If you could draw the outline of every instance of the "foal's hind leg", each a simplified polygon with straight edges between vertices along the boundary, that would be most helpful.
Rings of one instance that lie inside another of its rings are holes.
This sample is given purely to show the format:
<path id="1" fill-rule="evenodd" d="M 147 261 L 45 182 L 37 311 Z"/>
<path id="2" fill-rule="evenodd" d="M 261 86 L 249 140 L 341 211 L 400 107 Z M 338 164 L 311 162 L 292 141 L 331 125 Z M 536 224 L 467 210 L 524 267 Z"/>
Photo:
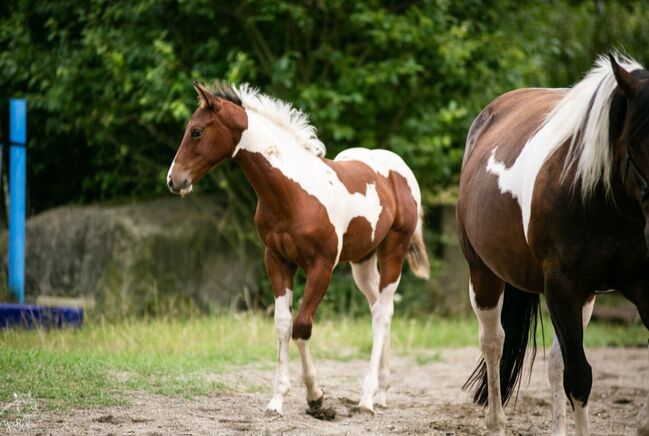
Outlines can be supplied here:
<path id="1" fill-rule="evenodd" d="M 549 356 L 548 374 L 552 392 L 553 412 L 551 431 L 552 436 L 561 436 L 566 434 L 566 399 L 563 387 L 563 376 L 564 366 L 559 341 L 555 332 L 551 350 Z M 594 294 L 591 299 L 586 302 L 582 309 L 582 322 L 584 330 L 589 323 L 592 313 L 595 301 Z"/>
<path id="2" fill-rule="evenodd" d="M 375 253 L 371 257 L 361 262 L 351 264 L 353 278 L 358 287 L 365 296 L 369 304 L 370 310 L 379 297 L 379 293 L 380 275 L 377 266 L 377 257 Z M 389 355 L 390 351 L 390 329 L 389 326 L 386 330 L 383 349 L 381 354 L 379 374 L 378 376 L 379 384 L 378 391 L 376 395 L 376 404 L 385 407 L 387 403 L 386 399 L 390 381 Z"/>
<path id="3" fill-rule="evenodd" d="M 410 236 L 396 231 L 391 231 L 380 245 L 378 251 L 378 257 L 380 272 L 379 294 L 377 299 L 371 307 L 373 344 L 368 373 L 363 382 L 363 393 L 358 406 L 373 413 L 373 398 L 379 387 L 379 371 L 387 335 L 389 334 L 392 315 L 394 310 L 394 296 L 400 280 L 402 266 L 410 241 Z"/>
<path id="4" fill-rule="evenodd" d="M 292 321 L 291 312 L 293 279 L 296 267 L 284 261 L 266 247 L 265 256 L 265 265 L 275 296 L 275 304 L 274 315 L 275 327 L 278 340 L 278 347 L 277 370 L 273 396 L 266 409 L 268 414 L 282 414 L 282 410 L 284 398 L 290 388 L 289 367 L 289 347 Z"/>
<path id="5" fill-rule="evenodd" d="M 498 435 L 504 435 L 505 417 L 502 405 L 500 374 L 500 363 L 502 355 L 505 337 L 505 333 L 501 323 L 501 313 L 503 302 L 504 282 L 483 268 L 472 268 L 470 274 L 471 280 L 469 288 L 471 305 L 479 321 L 479 332 L 480 348 L 487 368 L 488 398 L 488 408 L 486 416 L 486 426 L 489 434 Z"/>

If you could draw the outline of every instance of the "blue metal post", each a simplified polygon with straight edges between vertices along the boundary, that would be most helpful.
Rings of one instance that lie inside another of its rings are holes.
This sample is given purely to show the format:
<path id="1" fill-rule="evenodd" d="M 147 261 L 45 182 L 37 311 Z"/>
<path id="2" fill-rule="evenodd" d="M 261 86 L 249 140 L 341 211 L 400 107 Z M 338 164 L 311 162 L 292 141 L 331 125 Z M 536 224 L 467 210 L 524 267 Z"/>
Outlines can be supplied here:
<path id="1" fill-rule="evenodd" d="M 26 99 L 10 99 L 10 139 L 9 204 L 9 268 L 8 285 L 11 292 L 15 294 L 20 304 L 24 304 L 25 260 L 25 214 L 26 190 Z"/>

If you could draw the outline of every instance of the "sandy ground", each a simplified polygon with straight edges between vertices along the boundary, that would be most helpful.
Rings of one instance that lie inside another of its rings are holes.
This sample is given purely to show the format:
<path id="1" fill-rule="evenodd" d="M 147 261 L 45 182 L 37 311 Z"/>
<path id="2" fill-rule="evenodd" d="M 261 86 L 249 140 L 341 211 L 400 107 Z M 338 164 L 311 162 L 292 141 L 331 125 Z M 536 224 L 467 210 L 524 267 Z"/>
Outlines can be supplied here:
<path id="1" fill-rule="evenodd" d="M 388 399 L 388 408 L 379 410 L 375 416 L 355 412 L 353 407 L 360 397 L 360 384 L 367 365 L 365 361 L 338 362 L 330 361 L 316 361 L 322 388 L 326 391 L 325 405 L 336 409 L 337 415 L 334 421 L 318 421 L 305 413 L 306 405 L 297 362 L 291 365 L 292 388 L 285 403 L 283 417 L 266 417 L 263 411 L 270 395 L 274 371 L 268 365 L 237 367 L 236 372 L 208 377 L 225 382 L 232 390 L 222 393 L 190 399 L 165 397 L 142 393 L 133 393 L 127 406 L 75 410 L 60 412 L 36 410 L 14 423 L 5 423 L 0 432 L 32 434 L 177 434 L 181 435 L 206 434 L 400 434 L 474 435 L 484 433 L 483 409 L 472 404 L 468 394 L 460 389 L 478 357 L 477 349 L 439 350 L 428 363 L 419 363 L 409 357 L 396 357 L 393 362 L 393 383 Z M 634 434 L 636 413 L 643 403 L 646 393 L 649 356 L 646 349 L 598 349 L 586 351 L 593 368 L 595 379 L 590 401 L 591 431 L 595 434 Z M 551 409 L 546 359 L 539 355 L 529 384 L 522 387 L 515 407 L 512 401 L 506 409 L 508 434 L 523 435 L 548 434 Z M 569 408 L 569 431 L 575 433 Z"/>

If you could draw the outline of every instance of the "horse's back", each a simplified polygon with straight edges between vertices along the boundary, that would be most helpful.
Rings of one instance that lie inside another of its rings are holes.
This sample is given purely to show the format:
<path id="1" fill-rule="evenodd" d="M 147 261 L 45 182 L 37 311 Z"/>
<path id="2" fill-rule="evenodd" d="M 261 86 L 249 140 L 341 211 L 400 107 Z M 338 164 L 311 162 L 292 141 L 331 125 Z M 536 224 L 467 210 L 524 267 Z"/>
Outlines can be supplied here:
<path id="1" fill-rule="evenodd" d="M 335 157 L 334 161 L 338 162 L 350 160 L 355 160 L 363 162 L 370 167 L 376 172 L 387 178 L 390 177 L 390 173 L 396 174 L 404 179 L 418 207 L 421 203 L 421 195 L 419 185 L 413 172 L 399 155 L 391 151 L 382 149 L 370 149 L 358 147 L 344 150 Z"/>
<path id="2" fill-rule="evenodd" d="M 495 173 L 505 172 L 513 166 L 529 139 L 540 127 L 545 117 L 562 97 L 565 91 L 560 89 L 526 88 L 504 94 L 492 101 L 477 117 L 468 133 L 461 177 L 457 214 L 462 248 L 470 264 L 485 266 L 503 280 L 521 289 L 540 292 L 543 288 L 542 267 L 528 246 L 525 233 L 523 212 L 516 193 L 509 190 L 511 184 L 524 184 L 526 174 L 511 174 L 507 180 Z"/>

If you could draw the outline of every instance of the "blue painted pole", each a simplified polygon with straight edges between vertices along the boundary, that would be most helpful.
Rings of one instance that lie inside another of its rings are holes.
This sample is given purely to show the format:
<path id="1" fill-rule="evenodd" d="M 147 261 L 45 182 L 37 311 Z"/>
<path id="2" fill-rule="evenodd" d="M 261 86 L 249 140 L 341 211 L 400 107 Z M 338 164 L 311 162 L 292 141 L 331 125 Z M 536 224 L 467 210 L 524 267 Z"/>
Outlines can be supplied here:
<path id="1" fill-rule="evenodd" d="M 25 230 L 26 172 L 26 99 L 10 99 L 10 135 L 9 202 L 9 269 L 8 284 L 10 291 L 17 297 L 19 304 L 24 304 L 25 262 Z"/>

